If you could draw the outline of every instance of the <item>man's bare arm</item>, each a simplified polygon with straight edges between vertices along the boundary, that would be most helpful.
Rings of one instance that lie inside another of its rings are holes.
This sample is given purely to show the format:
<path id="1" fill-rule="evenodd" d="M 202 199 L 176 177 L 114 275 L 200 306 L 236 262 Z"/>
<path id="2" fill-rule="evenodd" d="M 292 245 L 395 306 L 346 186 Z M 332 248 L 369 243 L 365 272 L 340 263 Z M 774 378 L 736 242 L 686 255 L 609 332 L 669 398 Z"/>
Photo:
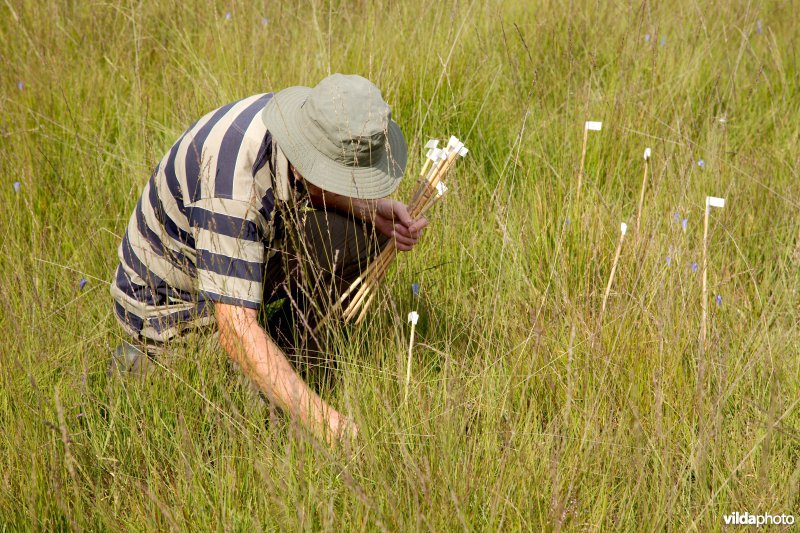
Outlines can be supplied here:
<path id="1" fill-rule="evenodd" d="M 354 434 L 356 426 L 328 405 L 315 393 L 306 384 L 294 370 L 285 355 L 258 323 L 256 310 L 228 304 L 216 303 L 215 308 L 221 343 L 228 354 L 272 401 L 292 415 L 318 436 L 330 442 L 346 431 Z"/>

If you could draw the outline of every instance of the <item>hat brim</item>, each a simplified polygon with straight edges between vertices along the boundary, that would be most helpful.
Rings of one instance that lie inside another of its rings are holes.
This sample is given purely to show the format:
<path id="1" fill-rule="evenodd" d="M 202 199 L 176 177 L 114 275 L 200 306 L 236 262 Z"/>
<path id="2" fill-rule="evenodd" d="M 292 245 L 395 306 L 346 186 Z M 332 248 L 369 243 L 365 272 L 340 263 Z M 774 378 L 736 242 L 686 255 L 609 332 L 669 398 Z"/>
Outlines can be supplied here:
<path id="1" fill-rule="evenodd" d="M 311 88 L 299 86 L 287 88 L 275 94 L 262 112 L 262 120 L 288 159 L 301 175 L 311 183 L 329 192 L 359 199 L 376 199 L 390 195 L 396 190 L 403 175 L 407 160 L 407 146 L 400 127 L 393 121 L 389 121 L 387 135 L 388 145 L 381 158 L 368 166 L 357 167 L 344 165 L 321 153 L 299 130 L 300 121 L 298 116 L 303 105 L 311 92 Z"/>

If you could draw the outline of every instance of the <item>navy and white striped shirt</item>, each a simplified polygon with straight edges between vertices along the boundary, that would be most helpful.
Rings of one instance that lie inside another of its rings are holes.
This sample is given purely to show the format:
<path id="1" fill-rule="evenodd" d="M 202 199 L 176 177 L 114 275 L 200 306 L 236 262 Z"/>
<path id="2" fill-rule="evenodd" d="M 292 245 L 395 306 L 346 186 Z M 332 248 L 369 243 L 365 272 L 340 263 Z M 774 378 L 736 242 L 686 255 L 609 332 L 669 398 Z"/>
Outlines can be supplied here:
<path id="1" fill-rule="evenodd" d="M 162 341 L 178 334 L 187 324 L 202 325 L 214 322 L 210 302 L 220 302 L 258 309 L 262 300 L 262 282 L 273 236 L 274 178 L 270 169 L 272 141 L 260 114 L 273 94 L 258 94 L 224 106 L 202 117 L 184 133 L 161 160 L 145 187 L 131 218 L 118 252 L 120 262 L 111 289 L 117 317 L 131 335 Z"/>

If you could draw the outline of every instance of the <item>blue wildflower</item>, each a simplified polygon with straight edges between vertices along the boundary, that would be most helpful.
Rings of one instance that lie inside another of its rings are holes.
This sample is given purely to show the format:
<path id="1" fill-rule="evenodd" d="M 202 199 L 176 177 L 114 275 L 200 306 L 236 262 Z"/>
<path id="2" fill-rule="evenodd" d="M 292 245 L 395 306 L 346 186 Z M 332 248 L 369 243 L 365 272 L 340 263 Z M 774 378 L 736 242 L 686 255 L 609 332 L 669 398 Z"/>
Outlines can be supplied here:
<path id="1" fill-rule="evenodd" d="M 666 264 L 668 267 L 671 266 L 672 258 L 670 256 L 666 256 Z"/>
<path id="2" fill-rule="evenodd" d="M 79 282 L 79 290 L 83 290 L 86 285 L 88 282 L 85 278 L 81 278 Z"/>
<path id="3" fill-rule="evenodd" d="M 564 222 L 564 226 L 568 228 L 571 224 L 571 222 L 569 218 L 565 218 Z"/>
<path id="4" fill-rule="evenodd" d="M 716 303 L 719 307 L 722 303 L 722 296 L 719 294 L 717 294 L 715 298 Z"/>
<path id="5" fill-rule="evenodd" d="M 676 222 L 680 222 L 681 218 L 679 213 L 677 212 L 675 212 L 673 216 L 673 217 Z"/>
<path id="6" fill-rule="evenodd" d="M 262 18 L 262 24 L 263 26 L 267 26 L 269 22 L 269 18 L 265 16 L 265 17 Z"/>
<path id="7" fill-rule="evenodd" d="M 650 42 L 651 38 L 651 35 L 648 33 L 644 35 L 645 42 Z"/>
<path id="8" fill-rule="evenodd" d="M 687 218 L 683 218 L 681 222 L 682 229 L 684 233 L 687 231 L 688 225 L 688 220 Z"/>
<path id="9" fill-rule="evenodd" d="M 21 80 L 17 82 L 17 87 L 19 91 L 23 90 L 25 85 L 23 81 L 22 82 Z"/>
<path id="10" fill-rule="evenodd" d="M 700 168 L 704 168 L 705 166 L 705 161 L 702 159 L 700 159 L 697 164 Z"/>
<path id="11" fill-rule="evenodd" d="M 411 287 L 413 296 L 415 297 L 419 297 L 420 284 L 418 283 L 412 283 Z"/>
<path id="12" fill-rule="evenodd" d="M 756 30 L 759 35 L 763 33 L 762 23 L 761 19 L 758 19 L 756 22 Z"/>
<path id="13" fill-rule="evenodd" d="M 16 193 L 18 193 L 19 192 L 21 188 L 21 184 L 19 181 L 15 181 L 13 184 L 13 188 Z"/>
<path id="14" fill-rule="evenodd" d="M 229 11 L 225 13 L 225 18 L 228 22 L 229 21 L 232 19 L 232 13 Z"/>
<path id="15" fill-rule="evenodd" d="M 693 273 L 697 272 L 697 271 L 699 267 L 697 262 L 692 262 L 691 267 L 691 269 Z"/>

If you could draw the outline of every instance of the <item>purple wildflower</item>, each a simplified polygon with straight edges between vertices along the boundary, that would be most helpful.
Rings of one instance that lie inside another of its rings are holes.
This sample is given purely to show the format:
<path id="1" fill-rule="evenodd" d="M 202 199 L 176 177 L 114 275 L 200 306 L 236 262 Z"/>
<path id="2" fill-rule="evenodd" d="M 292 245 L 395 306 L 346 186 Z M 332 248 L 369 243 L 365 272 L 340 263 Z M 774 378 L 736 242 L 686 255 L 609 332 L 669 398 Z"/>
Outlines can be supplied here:
<path id="1" fill-rule="evenodd" d="M 411 287 L 413 296 L 415 297 L 419 297 L 420 284 L 418 283 L 412 283 Z"/>
<path id="2" fill-rule="evenodd" d="M 705 161 L 702 159 L 700 159 L 697 164 L 701 169 L 705 167 Z"/>
<path id="3" fill-rule="evenodd" d="M 265 16 L 265 17 L 262 18 L 262 24 L 263 26 L 267 26 L 269 22 L 269 18 Z"/>
<path id="4" fill-rule="evenodd" d="M 644 35 L 645 42 L 650 42 L 651 38 L 651 35 L 648 33 Z"/>
<path id="5" fill-rule="evenodd" d="M 15 181 L 13 184 L 13 188 L 16 193 L 20 193 L 19 192 L 21 188 L 21 184 L 19 181 Z"/>
<path id="6" fill-rule="evenodd" d="M 756 22 L 756 30 L 759 35 L 763 33 L 762 23 L 761 19 L 758 19 Z"/>
<path id="7" fill-rule="evenodd" d="M 660 46 L 663 47 L 665 46 L 667 41 L 666 40 L 666 36 L 662 36 L 660 42 Z"/>
<path id="8" fill-rule="evenodd" d="M 673 216 L 676 222 L 680 222 L 681 218 L 679 213 L 677 212 L 675 212 Z"/>
<path id="9" fill-rule="evenodd" d="M 569 218 L 565 218 L 564 222 L 564 226 L 568 228 L 571 224 L 571 222 Z"/>
<path id="10" fill-rule="evenodd" d="M 228 22 L 229 21 L 232 19 L 232 13 L 229 11 L 225 13 L 225 18 Z"/>
<path id="11" fill-rule="evenodd" d="M 666 256 L 666 264 L 669 268 L 671 266 L 672 258 L 670 256 Z"/>
<path id="12" fill-rule="evenodd" d="M 682 229 L 684 233 L 687 231 L 688 225 L 688 220 L 687 218 L 683 218 L 681 222 Z"/>
<path id="13" fill-rule="evenodd" d="M 722 296 L 719 294 L 717 294 L 715 298 L 716 303 L 719 307 L 722 303 Z"/>
<path id="14" fill-rule="evenodd" d="M 23 90 L 25 85 L 23 81 L 19 80 L 17 83 L 17 87 L 19 91 Z"/>
<path id="15" fill-rule="evenodd" d="M 88 282 L 85 278 L 81 278 L 79 282 L 79 290 L 83 290 L 86 285 Z"/>
<path id="16" fill-rule="evenodd" d="M 692 272 L 695 273 L 696 273 L 699 267 L 697 262 L 692 262 L 691 267 Z"/>

